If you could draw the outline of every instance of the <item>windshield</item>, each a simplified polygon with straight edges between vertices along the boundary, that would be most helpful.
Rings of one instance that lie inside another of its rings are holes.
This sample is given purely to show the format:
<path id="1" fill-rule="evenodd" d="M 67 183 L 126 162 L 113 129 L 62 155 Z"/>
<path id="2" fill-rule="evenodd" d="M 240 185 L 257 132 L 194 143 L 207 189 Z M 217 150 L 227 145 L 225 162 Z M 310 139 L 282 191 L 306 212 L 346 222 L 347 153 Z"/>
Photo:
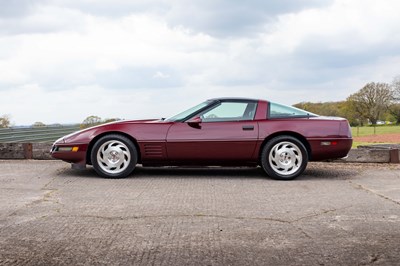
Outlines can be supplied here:
<path id="1" fill-rule="evenodd" d="M 194 114 L 198 112 L 207 106 L 212 102 L 210 101 L 206 101 L 189 109 L 169 118 L 165 119 L 165 121 L 172 121 L 170 122 L 182 121 L 192 114 Z"/>

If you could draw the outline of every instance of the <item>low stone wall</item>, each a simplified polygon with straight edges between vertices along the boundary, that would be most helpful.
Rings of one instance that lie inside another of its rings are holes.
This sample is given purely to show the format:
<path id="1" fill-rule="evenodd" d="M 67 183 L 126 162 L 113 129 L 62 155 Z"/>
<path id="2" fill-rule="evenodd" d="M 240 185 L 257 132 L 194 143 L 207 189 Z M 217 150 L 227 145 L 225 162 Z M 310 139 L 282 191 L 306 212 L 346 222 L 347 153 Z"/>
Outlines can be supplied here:
<path id="1" fill-rule="evenodd" d="M 50 149 L 51 151 L 52 144 L 48 143 L 33 143 L 32 156 L 33 159 L 37 159 L 44 160 L 53 159 L 50 154 Z"/>
<path id="2" fill-rule="evenodd" d="M 376 144 L 373 145 L 360 146 L 356 149 L 351 150 L 348 157 L 346 161 L 352 162 L 356 162 L 385 163 L 400 163 L 400 153 L 399 155 L 400 145 L 398 144 Z"/>
<path id="3" fill-rule="evenodd" d="M 0 143 L 0 159 L 30 159 L 47 160 L 52 158 L 50 154 L 50 150 L 52 145 L 51 143 Z"/>
<path id="4" fill-rule="evenodd" d="M 346 159 L 342 159 L 340 160 L 348 162 L 365 163 L 398 163 L 399 161 L 399 151 L 397 150 L 381 150 L 359 149 L 352 149 L 349 153 L 347 158 Z M 396 161 L 396 157 L 397 155 L 397 159 Z"/>
<path id="5" fill-rule="evenodd" d="M 396 146 L 364 146 L 356 149 L 352 149 L 346 159 L 339 159 L 343 162 L 368 163 L 400 163 L 400 149 Z M 44 160 L 53 159 L 50 155 L 51 143 L 0 143 L 0 159 L 33 159 Z"/>
<path id="6" fill-rule="evenodd" d="M 12 144 L 4 143 L 0 143 L 0 159 L 25 159 L 26 157 L 24 151 L 24 144 L 20 143 L 10 143 Z"/>

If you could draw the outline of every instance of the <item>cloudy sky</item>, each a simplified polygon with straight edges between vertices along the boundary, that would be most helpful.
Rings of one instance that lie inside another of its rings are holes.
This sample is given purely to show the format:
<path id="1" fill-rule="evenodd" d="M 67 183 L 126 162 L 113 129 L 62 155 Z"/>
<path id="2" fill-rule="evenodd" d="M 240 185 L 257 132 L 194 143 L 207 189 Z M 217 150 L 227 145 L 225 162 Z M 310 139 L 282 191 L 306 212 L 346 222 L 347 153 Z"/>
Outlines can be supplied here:
<path id="1" fill-rule="evenodd" d="M 288 104 L 304 101 L 333 101 L 344 100 L 368 82 L 391 82 L 400 72 L 400 0 L 245 0 L 70 0 L 0 0 L 0 115 L 9 114 L 14 125 L 30 125 L 39 120 L 47 124 L 80 122 L 90 114 L 106 118 L 156 118 L 169 116 L 208 98 L 226 96 L 262 98 Z"/>

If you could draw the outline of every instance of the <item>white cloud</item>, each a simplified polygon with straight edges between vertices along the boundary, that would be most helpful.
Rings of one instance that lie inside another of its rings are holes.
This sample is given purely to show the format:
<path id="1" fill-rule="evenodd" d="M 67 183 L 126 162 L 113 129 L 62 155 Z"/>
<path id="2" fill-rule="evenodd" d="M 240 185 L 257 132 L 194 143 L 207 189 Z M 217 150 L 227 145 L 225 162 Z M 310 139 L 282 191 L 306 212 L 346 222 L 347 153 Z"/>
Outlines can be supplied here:
<path id="1" fill-rule="evenodd" d="M 254 0 L 253 4 L 205 1 L 193 4 L 188 17 L 185 1 L 129 1 L 119 0 L 115 8 L 112 1 L 85 1 L 45 0 L 25 8 L 20 12 L 15 8 L 9 10 L 10 14 L 0 17 L 0 99 L 14 99 L 15 105 L 8 102 L 0 104 L 0 114 L 9 113 L 16 124 L 30 124 L 38 120 L 48 123 L 80 122 L 88 115 L 98 115 L 103 117 L 141 118 L 171 115 L 201 100 L 221 96 L 259 97 L 291 104 L 302 101 L 319 101 L 342 100 L 369 81 L 390 82 L 400 67 L 400 18 L 396 13 L 400 8 L 399 1 L 345 0 L 327 1 L 317 5 L 317 1 L 305 1 L 289 7 L 288 1 L 267 2 Z M 224 14 L 223 21 L 216 20 L 219 16 Z M 237 11 L 239 7 L 244 8 L 243 14 Z"/>
<path id="2" fill-rule="evenodd" d="M 170 78 L 170 75 L 164 73 L 160 71 L 158 71 L 154 74 L 153 78 L 160 79 L 166 79 Z"/>
<path id="3" fill-rule="evenodd" d="M 400 19 L 396 11 L 400 6 L 400 2 L 391 0 L 383 2 L 379 2 L 372 0 L 337 0 L 332 6 L 322 9 L 310 9 L 304 10 L 298 13 L 284 14 L 280 16 L 277 22 L 273 24 L 272 30 L 264 34 L 263 37 L 266 45 L 265 52 L 275 53 L 279 52 L 283 53 L 292 52 L 305 41 L 310 38 L 317 39 L 321 39 L 328 48 L 356 52 L 370 48 L 371 45 L 400 40 L 398 23 Z"/>

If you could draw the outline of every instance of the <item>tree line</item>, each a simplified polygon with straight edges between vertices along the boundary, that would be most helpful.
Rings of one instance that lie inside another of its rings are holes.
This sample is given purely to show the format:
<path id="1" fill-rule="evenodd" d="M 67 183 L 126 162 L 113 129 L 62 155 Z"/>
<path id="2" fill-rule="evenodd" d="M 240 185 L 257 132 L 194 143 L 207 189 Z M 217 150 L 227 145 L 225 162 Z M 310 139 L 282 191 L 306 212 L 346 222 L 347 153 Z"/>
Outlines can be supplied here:
<path id="1" fill-rule="evenodd" d="M 350 95 L 345 101 L 335 102 L 314 103 L 308 102 L 302 102 L 294 105 L 294 106 L 320 115 L 346 117 L 352 126 L 362 126 L 368 124 L 376 125 L 378 121 L 389 121 L 400 125 L 400 76 L 395 78 L 391 84 L 385 83 L 378 83 L 372 82 L 368 83 L 356 93 Z"/>

